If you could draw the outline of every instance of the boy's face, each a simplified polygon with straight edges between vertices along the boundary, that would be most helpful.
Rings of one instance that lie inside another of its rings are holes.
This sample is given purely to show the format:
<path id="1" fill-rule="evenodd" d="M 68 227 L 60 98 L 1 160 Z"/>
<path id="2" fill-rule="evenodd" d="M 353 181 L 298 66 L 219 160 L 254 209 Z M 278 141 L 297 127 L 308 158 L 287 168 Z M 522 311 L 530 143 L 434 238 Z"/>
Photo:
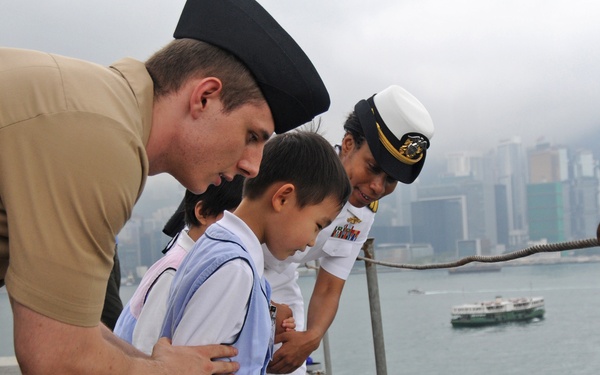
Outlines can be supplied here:
<path id="1" fill-rule="evenodd" d="M 270 225 L 267 229 L 265 242 L 272 255 L 279 260 L 283 260 L 299 251 L 304 251 L 307 246 L 314 246 L 316 238 L 320 231 L 331 223 L 339 213 L 341 208 L 338 200 L 330 196 L 318 204 L 308 205 L 301 208 L 297 205 L 295 199 L 291 199 L 286 207 L 280 213 L 276 218 L 277 222 Z"/>
<path id="2" fill-rule="evenodd" d="M 372 202 L 382 198 L 392 193 L 396 188 L 398 181 L 390 177 L 380 168 L 372 154 L 368 145 L 365 140 L 358 149 L 352 135 L 346 135 L 342 142 L 342 150 L 340 156 L 343 165 L 347 173 L 353 190 L 349 199 L 349 203 L 356 207 L 364 207 L 368 205 Z"/>

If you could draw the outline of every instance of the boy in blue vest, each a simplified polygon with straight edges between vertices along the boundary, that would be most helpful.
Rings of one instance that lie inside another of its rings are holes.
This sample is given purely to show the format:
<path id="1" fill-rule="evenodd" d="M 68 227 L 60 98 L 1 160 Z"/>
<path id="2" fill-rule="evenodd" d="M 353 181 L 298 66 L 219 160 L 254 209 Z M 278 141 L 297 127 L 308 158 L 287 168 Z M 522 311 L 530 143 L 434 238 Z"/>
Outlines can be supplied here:
<path id="1" fill-rule="evenodd" d="M 171 287 L 167 313 L 163 325 L 163 335 L 172 339 L 174 345 L 198 345 L 212 343 L 230 344 L 238 349 L 238 356 L 232 359 L 241 364 L 237 374 L 264 374 L 272 353 L 275 311 L 270 302 L 270 288 L 263 275 L 264 261 L 261 245 L 265 244 L 275 258 L 282 260 L 313 245 L 317 234 L 335 218 L 348 199 L 351 189 L 345 170 L 330 144 L 318 134 L 309 132 L 293 132 L 275 136 L 266 143 L 258 177 L 245 180 L 243 200 L 233 213 L 226 212 L 223 218 L 207 230 L 185 258 L 177 271 Z"/>

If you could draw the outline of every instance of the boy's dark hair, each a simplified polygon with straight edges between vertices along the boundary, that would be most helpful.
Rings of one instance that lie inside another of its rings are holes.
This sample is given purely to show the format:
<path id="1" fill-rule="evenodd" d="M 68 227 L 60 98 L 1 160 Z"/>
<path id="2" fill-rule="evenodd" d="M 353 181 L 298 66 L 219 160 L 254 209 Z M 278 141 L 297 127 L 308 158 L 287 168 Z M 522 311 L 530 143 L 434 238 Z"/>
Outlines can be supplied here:
<path id="1" fill-rule="evenodd" d="M 348 116 L 345 122 L 343 127 L 346 133 L 346 134 L 350 134 L 353 138 L 356 146 L 356 148 L 360 148 L 366 139 L 360 122 L 358 117 L 353 110 Z"/>
<path id="2" fill-rule="evenodd" d="M 199 226 L 200 224 L 195 215 L 195 207 L 198 202 L 202 200 L 202 214 L 206 216 L 216 216 L 226 210 L 231 210 L 237 207 L 241 201 L 244 177 L 240 175 L 236 175 L 232 181 L 224 181 L 218 186 L 210 185 L 204 193 L 200 194 L 194 194 L 187 189 L 183 199 L 174 213 L 165 225 L 162 232 L 171 237 L 175 237 L 186 225 L 191 226 Z"/>
<path id="3" fill-rule="evenodd" d="M 223 85 L 221 97 L 225 112 L 229 112 L 245 104 L 266 102 L 264 97 L 252 74 L 242 62 L 229 52 L 205 42 L 193 39 L 176 39 L 158 51 L 146 61 L 145 66 L 153 80 L 155 100 L 180 89 L 188 79 L 199 76 L 216 77 L 220 79 Z"/>
<path id="4" fill-rule="evenodd" d="M 185 224 L 196 227 L 201 225 L 195 215 L 195 207 L 198 202 L 202 200 L 202 206 L 201 213 L 205 216 L 217 216 L 226 210 L 230 210 L 234 209 L 240 204 L 242 197 L 243 185 L 244 177 L 240 175 L 236 175 L 232 181 L 224 181 L 218 186 L 210 185 L 208 189 L 202 194 L 194 194 L 187 189 L 184 198 Z"/>
<path id="5" fill-rule="evenodd" d="M 294 131 L 274 136 L 265 145 L 259 173 L 255 178 L 247 179 L 244 185 L 244 198 L 256 199 L 262 195 L 273 183 L 280 182 L 292 183 L 295 187 L 299 207 L 318 204 L 331 195 L 340 202 L 340 209 L 346 202 L 351 192 L 351 186 L 343 165 L 330 144 L 318 133 L 303 131 Z"/>

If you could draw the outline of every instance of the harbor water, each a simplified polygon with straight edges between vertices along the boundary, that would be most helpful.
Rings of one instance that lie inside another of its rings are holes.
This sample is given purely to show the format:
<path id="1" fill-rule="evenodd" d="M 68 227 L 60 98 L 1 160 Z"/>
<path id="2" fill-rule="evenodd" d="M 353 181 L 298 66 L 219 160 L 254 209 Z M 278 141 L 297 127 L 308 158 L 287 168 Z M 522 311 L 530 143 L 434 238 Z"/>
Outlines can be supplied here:
<path id="1" fill-rule="evenodd" d="M 382 272 L 389 269 L 379 267 L 378 283 L 381 303 L 388 374 L 501 375 L 517 374 L 572 375 L 594 375 L 600 372 L 600 263 L 512 266 L 505 265 L 500 272 L 449 274 L 446 270 Z M 336 375 L 376 374 L 366 277 L 364 273 L 354 273 L 348 279 L 336 318 L 329 332 L 332 372 Z M 474 328 L 453 328 L 450 322 L 450 310 L 453 305 L 492 299 L 498 297 L 541 296 L 545 297 L 546 313 L 544 319 L 527 323 L 510 323 L 494 326 Z M 12 343 L 12 318 L 5 288 L 0 290 L 0 357 L 14 355 Z M 299 282 L 306 296 L 310 295 L 315 276 L 300 277 Z M 122 290 L 123 299 L 129 299 L 136 286 L 125 286 Z M 323 361 L 323 351 L 321 347 L 312 356 L 317 361 Z M 421 289 L 425 294 L 408 294 L 409 289 Z"/>

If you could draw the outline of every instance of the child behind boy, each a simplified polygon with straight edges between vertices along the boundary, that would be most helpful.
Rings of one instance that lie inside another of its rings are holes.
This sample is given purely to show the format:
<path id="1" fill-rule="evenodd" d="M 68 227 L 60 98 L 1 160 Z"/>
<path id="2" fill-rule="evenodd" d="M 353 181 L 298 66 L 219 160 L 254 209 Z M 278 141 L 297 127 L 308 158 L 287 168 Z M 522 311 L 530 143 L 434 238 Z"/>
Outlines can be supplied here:
<path id="1" fill-rule="evenodd" d="M 151 266 L 142 279 L 138 287 L 119 317 L 114 330 L 115 334 L 133 345 L 146 354 L 151 354 L 153 347 L 161 336 L 161 325 L 167 310 L 167 301 L 172 280 L 176 271 L 184 257 L 208 227 L 222 217 L 224 211 L 236 209 L 241 200 L 244 176 L 238 175 L 231 181 L 225 181 L 219 186 L 210 186 L 205 193 L 197 195 L 187 191 L 177 211 L 169 221 L 180 227 L 178 233 L 165 251 L 166 255 Z"/>
<path id="2" fill-rule="evenodd" d="M 315 132 L 293 132 L 275 136 L 266 143 L 258 176 L 245 181 L 243 199 L 233 214 L 226 211 L 223 218 L 207 230 L 183 261 L 174 278 L 169 298 L 167 315 L 163 324 L 163 335 L 172 338 L 174 345 L 196 345 L 218 343 L 231 344 L 238 349 L 238 356 L 232 359 L 241 364 L 237 374 L 264 374 L 272 353 L 274 312 L 270 311 L 270 288 L 263 276 L 264 261 L 261 244 L 266 244 L 274 257 L 282 260 L 314 244 L 317 234 L 335 218 L 348 199 L 351 189 L 348 178 L 339 159 L 327 141 Z"/>

